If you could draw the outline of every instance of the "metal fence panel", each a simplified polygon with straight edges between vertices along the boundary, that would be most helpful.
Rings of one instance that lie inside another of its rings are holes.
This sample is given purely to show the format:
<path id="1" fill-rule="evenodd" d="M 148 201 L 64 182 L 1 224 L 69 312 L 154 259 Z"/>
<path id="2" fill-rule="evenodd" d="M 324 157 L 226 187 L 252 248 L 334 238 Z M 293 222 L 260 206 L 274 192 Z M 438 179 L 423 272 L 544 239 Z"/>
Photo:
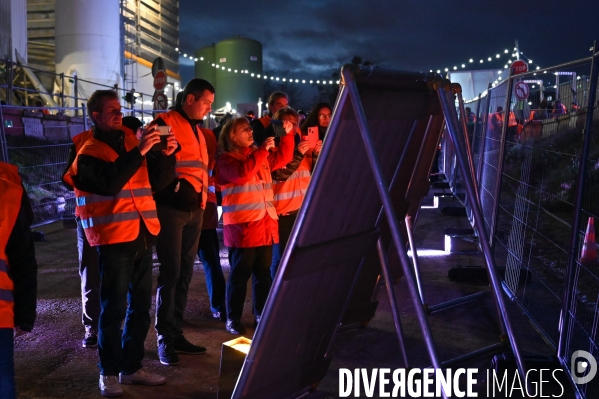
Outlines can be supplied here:
<path id="1" fill-rule="evenodd" d="M 74 195 L 62 183 L 61 179 L 65 168 L 72 137 L 84 130 L 83 119 L 61 115 L 45 115 L 37 110 L 25 107 L 18 107 L 0 106 L 2 125 L 2 145 L 5 155 L 5 161 L 18 166 L 26 190 L 29 196 L 34 214 L 33 224 L 37 225 L 51 222 L 73 214 L 74 210 Z"/>

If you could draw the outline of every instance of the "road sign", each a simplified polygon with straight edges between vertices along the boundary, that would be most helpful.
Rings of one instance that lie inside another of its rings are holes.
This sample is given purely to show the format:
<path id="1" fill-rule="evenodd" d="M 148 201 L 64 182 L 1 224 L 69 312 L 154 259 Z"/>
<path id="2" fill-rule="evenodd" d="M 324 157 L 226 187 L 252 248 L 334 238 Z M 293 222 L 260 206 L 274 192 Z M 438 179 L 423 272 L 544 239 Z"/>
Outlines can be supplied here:
<path id="1" fill-rule="evenodd" d="M 154 77 L 153 85 L 155 90 L 157 91 L 161 91 L 165 88 L 167 81 L 167 76 L 164 70 L 159 70 Z"/>
<path id="2" fill-rule="evenodd" d="M 529 88 L 527 83 L 522 82 L 518 82 L 515 86 L 515 94 L 518 100 L 525 100 L 528 98 L 529 94 Z"/>
<path id="3" fill-rule="evenodd" d="M 159 92 L 155 94 L 154 99 L 154 109 L 157 110 L 166 110 L 168 105 L 168 101 L 167 97 L 164 93 L 160 92 Z"/>
<path id="4" fill-rule="evenodd" d="M 511 67 L 512 75 L 516 75 L 528 72 L 528 65 L 525 61 L 521 60 L 515 60 L 511 65 Z"/>

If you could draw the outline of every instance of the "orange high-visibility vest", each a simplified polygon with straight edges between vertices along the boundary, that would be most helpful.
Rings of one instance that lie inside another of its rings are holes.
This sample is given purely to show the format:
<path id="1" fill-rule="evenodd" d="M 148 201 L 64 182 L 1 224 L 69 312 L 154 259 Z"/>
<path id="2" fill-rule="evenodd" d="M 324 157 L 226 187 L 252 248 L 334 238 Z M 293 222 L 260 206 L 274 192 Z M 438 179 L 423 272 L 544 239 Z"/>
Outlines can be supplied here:
<path id="1" fill-rule="evenodd" d="M 264 128 L 267 128 L 271 122 L 271 117 L 267 115 L 257 119 L 263 124 Z"/>
<path id="2" fill-rule="evenodd" d="M 224 225 L 243 223 L 261 220 L 267 214 L 275 220 L 279 220 L 273 204 L 272 178 L 268 160 L 264 160 L 262 167 L 252 179 L 243 184 L 236 184 L 230 183 L 221 186 L 222 192 L 222 199 L 223 221 Z M 240 160 L 244 161 L 247 158 L 242 154 L 233 151 L 232 155 Z"/>
<path id="3" fill-rule="evenodd" d="M 278 215 L 281 215 L 296 211 L 300 208 L 309 184 L 311 176 L 311 154 L 306 153 L 299 166 L 295 172 L 285 181 L 280 182 L 276 181 L 273 182 L 274 204 Z"/>
<path id="4" fill-rule="evenodd" d="M 85 192 L 75 188 L 76 203 L 84 230 L 89 243 L 92 246 L 129 242 L 135 240 L 139 234 L 141 217 L 151 234 L 157 235 L 160 230 L 160 226 L 149 180 L 146 159 L 132 177 L 115 196 L 106 196 Z M 113 162 L 118 158 L 118 154 L 107 144 L 92 137 L 82 146 L 75 160 L 64 177 L 66 182 L 75 187 L 72 176 L 77 175 L 79 155 L 89 155 L 108 162 Z M 125 147 L 128 151 L 138 145 L 138 140 L 130 134 L 125 134 Z"/>
<path id="5" fill-rule="evenodd" d="M 510 127 L 517 126 L 518 124 L 515 115 L 513 111 L 510 111 L 509 115 L 508 126 Z"/>
<path id="6" fill-rule="evenodd" d="M 88 129 L 90 130 L 84 131 L 71 138 L 75 146 L 75 153 L 78 153 L 81 148 L 85 143 L 88 140 L 93 137 L 93 129 Z M 75 216 L 79 217 L 79 211 L 77 206 L 75 203 Z"/>
<path id="7" fill-rule="evenodd" d="M 201 206 L 204 210 L 207 199 L 209 183 L 208 168 L 209 158 L 205 139 L 202 133 L 198 132 L 197 139 L 189 122 L 177 111 L 169 111 L 159 116 L 164 122 L 171 126 L 171 132 L 174 134 L 177 141 L 181 146 L 181 150 L 175 154 L 176 160 L 175 173 L 176 177 L 185 179 L 194 187 L 195 191 L 202 194 L 202 199 Z"/>
<path id="8" fill-rule="evenodd" d="M 0 308 L 0 328 L 14 328 L 14 299 L 13 297 L 14 285 L 8 273 L 9 269 L 9 265 L 6 253 L 6 246 L 17 219 L 20 208 L 23 191 L 20 178 L 18 174 L 18 170 L 16 166 L 0 162 L 0 194 L 2 205 L 0 208 Z"/>

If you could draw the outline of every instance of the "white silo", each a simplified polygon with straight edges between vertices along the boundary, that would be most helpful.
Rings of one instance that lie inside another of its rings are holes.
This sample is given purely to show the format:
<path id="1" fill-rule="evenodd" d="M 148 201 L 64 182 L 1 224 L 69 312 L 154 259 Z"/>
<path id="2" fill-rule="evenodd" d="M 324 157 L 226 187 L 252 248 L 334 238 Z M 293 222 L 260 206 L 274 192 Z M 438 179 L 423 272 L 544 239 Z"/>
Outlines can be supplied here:
<path id="1" fill-rule="evenodd" d="M 77 75 L 78 79 L 88 80 L 112 87 L 116 84 L 122 87 L 122 62 L 123 50 L 121 46 L 121 30 L 119 0 L 102 1 L 92 0 L 56 0 L 55 13 L 55 41 L 56 73 L 63 73 L 68 76 Z M 78 89 L 81 96 L 88 98 L 96 90 L 105 88 L 92 84 L 79 81 Z M 72 84 L 66 83 L 65 88 L 70 88 L 69 95 L 73 95 Z"/>

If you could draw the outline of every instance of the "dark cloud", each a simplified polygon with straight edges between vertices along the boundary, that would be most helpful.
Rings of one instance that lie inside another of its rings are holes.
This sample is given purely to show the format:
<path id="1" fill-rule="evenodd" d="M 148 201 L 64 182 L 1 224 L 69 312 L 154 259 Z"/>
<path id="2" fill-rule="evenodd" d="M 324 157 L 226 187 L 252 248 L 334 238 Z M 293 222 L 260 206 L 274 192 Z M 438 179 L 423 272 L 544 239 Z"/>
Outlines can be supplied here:
<path id="1" fill-rule="evenodd" d="M 507 48 L 511 53 L 517 38 L 521 50 L 538 65 L 545 67 L 589 56 L 588 49 L 599 35 L 596 25 L 599 20 L 599 5 L 596 0 L 580 0 L 566 4 L 559 0 L 532 1 L 508 0 L 501 2 L 466 0 L 439 1 L 433 0 L 304 0 L 300 2 L 276 2 L 257 0 L 251 2 L 226 0 L 215 2 L 198 2 L 194 0 L 180 0 L 180 48 L 189 53 L 194 50 L 236 35 L 242 35 L 260 41 L 263 45 L 264 69 L 306 74 L 306 78 L 315 77 L 338 67 L 356 55 L 387 67 L 405 70 L 422 70 L 452 68 L 475 58 L 474 66 L 488 68 L 502 68 L 509 57 L 502 52 Z M 181 66 L 183 78 L 191 78 L 192 66 Z M 501 55 L 500 59 L 494 58 L 497 53 Z M 494 57 L 490 64 L 487 57 Z"/>

